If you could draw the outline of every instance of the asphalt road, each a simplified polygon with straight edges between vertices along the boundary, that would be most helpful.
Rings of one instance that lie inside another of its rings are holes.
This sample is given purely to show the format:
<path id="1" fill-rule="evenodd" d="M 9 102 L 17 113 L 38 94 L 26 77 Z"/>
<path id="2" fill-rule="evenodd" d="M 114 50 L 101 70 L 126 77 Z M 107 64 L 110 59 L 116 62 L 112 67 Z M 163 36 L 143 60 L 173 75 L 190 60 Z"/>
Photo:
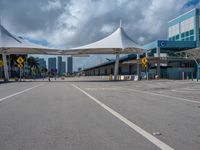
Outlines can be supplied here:
<path id="1" fill-rule="evenodd" d="M 118 82 L 110 82 L 88 78 L 72 78 L 64 81 L 50 82 L 42 82 L 42 81 L 0 84 L 0 150 L 81 150 L 157 150 L 162 149 L 167 150 L 171 149 L 184 150 L 200 150 L 200 84 L 193 81 L 144 81 L 136 82 L 132 81 Z M 155 135 L 157 132 L 161 134 Z"/>

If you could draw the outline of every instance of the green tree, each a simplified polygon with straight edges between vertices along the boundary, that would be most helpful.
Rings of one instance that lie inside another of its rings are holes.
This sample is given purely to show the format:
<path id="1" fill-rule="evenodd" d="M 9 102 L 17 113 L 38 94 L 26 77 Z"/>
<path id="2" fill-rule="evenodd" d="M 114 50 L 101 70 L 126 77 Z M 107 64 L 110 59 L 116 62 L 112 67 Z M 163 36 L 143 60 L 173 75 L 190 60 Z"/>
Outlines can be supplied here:
<path id="1" fill-rule="evenodd" d="M 27 61 L 30 71 L 32 77 L 33 73 L 34 73 L 38 72 L 39 68 L 39 64 L 37 60 L 38 59 L 33 58 L 35 57 L 29 56 L 31 57 L 28 57 Z"/>

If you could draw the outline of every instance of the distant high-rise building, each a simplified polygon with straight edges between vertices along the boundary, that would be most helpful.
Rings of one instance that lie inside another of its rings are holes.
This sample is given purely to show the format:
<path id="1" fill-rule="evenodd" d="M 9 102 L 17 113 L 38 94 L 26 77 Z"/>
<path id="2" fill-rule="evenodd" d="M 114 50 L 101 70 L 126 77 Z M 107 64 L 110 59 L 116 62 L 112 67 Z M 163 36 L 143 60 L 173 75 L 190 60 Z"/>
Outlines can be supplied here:
<path id="1" fill-rule="evenodd" d="M 71 73 L 69 74 L 73 73 L 73 58 L 72 57 L 68 57 L 67 60 L 67 73 Z"/>
<path id="2" fill-rule="evenodd" d="M 60 56 L 59 55 L 57 60 L 58 68 L 58 74 L 61 75 L 62 73 L 62 57 Z"/>
<path id="3" fill-rule="evenodd" d="M 49 71 L 53 71 L 54 70 L 55 72 L 56 68 L 56 58 L 48 58 L 48 69 Z"/>
<path id="4" fill-rule="evenodd" d="M 61 70 L 62 74 L 65 73 L 66 73 L 66 62 L 62 62 L 62 69 Z"/>

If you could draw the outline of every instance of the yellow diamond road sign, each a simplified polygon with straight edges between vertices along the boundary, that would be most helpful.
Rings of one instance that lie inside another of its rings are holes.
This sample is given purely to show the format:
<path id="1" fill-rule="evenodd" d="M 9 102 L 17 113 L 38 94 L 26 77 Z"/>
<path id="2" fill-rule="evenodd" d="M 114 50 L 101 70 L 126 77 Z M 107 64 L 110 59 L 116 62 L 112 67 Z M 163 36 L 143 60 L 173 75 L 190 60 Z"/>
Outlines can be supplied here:
<path id="1" fill-rule="evenodd" d="M 23 67 L 23 64 L 18 64 L 18 67 L 21 68 Z"/>
<path id="2" fill-rule="evenodd" d="M 0 67 L 3 67 L 3 62 L 4 61 L 0 60 Z"/>
<path id="3" fill-rule="evenodd" d="M 17 61 L 20 65 L 21 64 L 25 61 L 24 60 L 21 56 L 19 57 L 18 57 Z"/>
<path id="4" fill-rule="evenodd" d="M 142 59 L 142 64 L 145 65 L 146 65 L 148 61 L 146 57 L 145 57 L 143 58 Z"/>

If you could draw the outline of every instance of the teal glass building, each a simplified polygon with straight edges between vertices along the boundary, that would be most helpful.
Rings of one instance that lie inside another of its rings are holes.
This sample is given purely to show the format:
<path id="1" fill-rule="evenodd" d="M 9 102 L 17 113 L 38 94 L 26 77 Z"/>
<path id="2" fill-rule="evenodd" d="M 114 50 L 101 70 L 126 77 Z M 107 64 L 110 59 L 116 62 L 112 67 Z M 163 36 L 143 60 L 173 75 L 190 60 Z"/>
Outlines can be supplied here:
<path id="1" fill-rule="evenodd" d="M 196 41 L 197 47 L 199 47 L 200 35 L 200 10 L 199 8 L 195 8 L 173 19 L 168 22 L 168 40 L 173 41 Z"/>
<path id="2" fill-rule="evenodd" d="M 159 39 L 149 43 L 142 46 L 148 52 L 147 54 L 149 58 L 149 67 L 148 69 L 149 75 L 153 78 L 157 75 L 162 78 L 175 79 L 182 79 L 184 76 L 188 78 L 193 78 L 196 76 L 197 68 L 194 60 L 189 59 L 181 58 L 176 55 L 176 52 L 181 51 L 192 49 L 197 48 L 195 47 L 200 47 L 200 8 L 195 8 L 167 22 L 167 35 L 166 39 L 162 40 Z M 124 75 L 132 75 L 136 74 L 136 65 L 137 61 L 133 61 L 136 59 L 136 55 L 132 54 L 120 58 L 119 74 Z M 113 74 L 114 60 L 100 65 L 85 69 L 85 75 L 104 75 Z M 145 70 L 141 67 L 141 73 L 145 74 Z M 145 54 L 140 56 L 145 57 Z"/>

